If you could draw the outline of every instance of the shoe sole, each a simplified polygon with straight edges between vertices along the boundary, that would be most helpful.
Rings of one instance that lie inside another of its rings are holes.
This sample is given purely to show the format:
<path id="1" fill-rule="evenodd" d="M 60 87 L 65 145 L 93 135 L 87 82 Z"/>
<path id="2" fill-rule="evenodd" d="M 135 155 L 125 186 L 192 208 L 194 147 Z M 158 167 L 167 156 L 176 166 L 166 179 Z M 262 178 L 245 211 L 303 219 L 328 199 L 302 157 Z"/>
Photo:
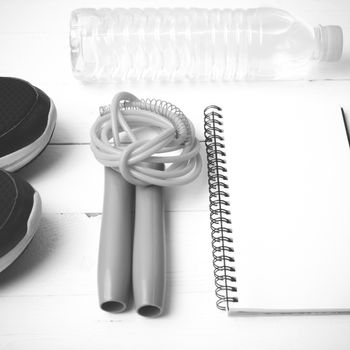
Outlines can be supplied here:
<path id="1" fill-rule="evenodd" d="M 56 108 L 52 100 L 50 98 L 50 108 L 48 116 L 48 120 L 47 125 L 43 134 L 37 139 L 32 143 L 25 147 L 17 151 L 12 153 L 5 156 L 0 159 L 0 168 L 4 169 L 8 171 L 15 171 L 21 168 L 35 158 L 42 152 L 49 142 L 53 133 L 56 123 L 57 115 Z"/>
<path id="2" fill-rule="evenodd" d="M 5 255 L 0 258 L 0 272 L 7 268 L 10 265 L 18 258 L 28 245 L 34 236 L 39 226 L 41 215 L 42 206 L 41 203 L 41 199 L 38 192 L 34 192 L 33 199 L 33 206 L 29 217 L 27 223 L 27 230 L 25 235 L 19 243 L 9 252 Z"/>

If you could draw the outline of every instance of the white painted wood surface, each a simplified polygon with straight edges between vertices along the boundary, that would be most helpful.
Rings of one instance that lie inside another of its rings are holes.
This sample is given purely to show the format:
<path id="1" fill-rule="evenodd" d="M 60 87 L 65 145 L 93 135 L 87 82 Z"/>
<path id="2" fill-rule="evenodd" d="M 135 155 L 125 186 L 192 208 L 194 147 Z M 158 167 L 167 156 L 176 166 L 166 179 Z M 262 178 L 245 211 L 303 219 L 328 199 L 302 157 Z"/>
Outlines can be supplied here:
<path id="1" fill-rule="evenodd" d="M 43 199 L 43 220 L 35 239 L 18 261 L 0 275 L 0 349 L 113 349 L 117 346 L 122 349 L 202 348 L 263 349 L 350 349 L 350 317 L 340 316 L 230 318 L 216 309 L 212 273 L 211 243 L 207 209 L 208 205 L 205 170 L 195 184 L 178 189 L 166 191 L 168 264 L 168 289 L 166 313 L 163 317 L 152 320 L 137 316 L 132 307 L 124 314 L 112 314 L 101 311 L 97 305 L 96 267 L 103 185 L 103 169 L 94 159 L 89 149 L 89 129 L 97 114 L 98 106 L 109 103 L 114 93 L 120 90 L 128 90 L 141 97 L 155 97 L 168 100 L 180 106 L 193 121 L 202 140 L 202 108 L 221 99 L 218 97 L 229 90 L 237 110 L 251 103 L 267 100 L 280 106 L 282 112 L 293 101 L 328 101 L 344 106 L 346 114 L 350 114 L 350 2 L 346 0 L 277 0 L 197 1 L 191 0 L 155 1 L 98 1 L 87 0 L 43 1 L 0 0 L 0 75 L 17 76 L 28 80 L 48 93 L 55 101 L 58 111 L 58 123 L 52 142 L 39 158 L 19 173 L 37 188 Z M 301 16 L 313 24 L 339 24 L 343 26 L 345 43 L 344 57 L 338 65 L 319 68 L 310 81 L 216 84 L 152 84 L 84 85 L 76 81 L 71 75 L 68 39 L 68 25 L 70 12 L 76 7 L 114 7 L 177 6 L 240 7 L 273 6 L 283 8 Z"/>

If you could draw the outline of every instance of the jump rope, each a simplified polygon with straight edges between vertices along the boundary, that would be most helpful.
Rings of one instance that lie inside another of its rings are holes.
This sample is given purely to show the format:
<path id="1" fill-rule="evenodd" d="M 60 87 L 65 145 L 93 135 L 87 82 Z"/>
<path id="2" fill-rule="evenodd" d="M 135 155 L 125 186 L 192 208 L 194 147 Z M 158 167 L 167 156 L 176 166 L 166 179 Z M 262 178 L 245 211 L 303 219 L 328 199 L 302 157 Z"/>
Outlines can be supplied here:
<path id="1" fill-rule="evenodd" d="M 104 107 L 100 110 L 100 115 L 91 128 L 91 148 L 96 158 L 105 168 L 105 188 L 100 240 L 98 270 L 98 281 L 99 299 L 101 308 L 108 311 L 123 312 L 128 306 L 132 287 L 136 311 L 143 316 L 159 316 L 164 309 L 166 262 L 164 210 L 162 187 L 185 185 L 196 179 L 200 173 L 202 165 L 199 142 L 195 135 L 194 126 L 179 108 L 169 102 L 151 99 L 141 100 L 126 91 L 116 94 L 110 106 Z"/>

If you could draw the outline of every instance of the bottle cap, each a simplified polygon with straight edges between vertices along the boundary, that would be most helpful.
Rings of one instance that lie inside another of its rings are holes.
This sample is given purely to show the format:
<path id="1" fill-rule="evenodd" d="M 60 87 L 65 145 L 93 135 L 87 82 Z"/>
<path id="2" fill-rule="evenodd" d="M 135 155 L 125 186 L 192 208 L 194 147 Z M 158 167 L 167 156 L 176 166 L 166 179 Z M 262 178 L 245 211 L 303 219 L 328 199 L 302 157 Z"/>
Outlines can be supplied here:
<path id="1" fill-rule="evenodd" d="M 320 26 L 321 32 L 321 39 L 323 43 L 323 48 L 321 56 L 321 61 L 326 61 L 328 62 L 337 61 L 341 58 L 343 49 L 343 32 L 341 27 L 336 25 L 330 25 L 326 26 Z"/>

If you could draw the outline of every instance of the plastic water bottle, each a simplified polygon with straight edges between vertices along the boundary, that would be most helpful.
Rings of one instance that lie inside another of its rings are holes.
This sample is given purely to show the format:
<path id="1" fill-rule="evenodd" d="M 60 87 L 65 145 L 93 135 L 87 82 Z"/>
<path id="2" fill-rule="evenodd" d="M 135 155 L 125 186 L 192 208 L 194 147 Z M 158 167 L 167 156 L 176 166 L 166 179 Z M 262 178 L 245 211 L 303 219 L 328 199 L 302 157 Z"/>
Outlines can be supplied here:
<path id="1" fill-rule="evenodd" d="M 338 26 L 321 26 L 313 27 L 282 10 L 272 8 L 242 9 L 214 9 L 184 8 L 106 9 L 78 9 L 72 12 L 70 27 L 71 58 L 74 75 L 79 79 L 85 81 L 154 80 L 237 80 L 268 79 L 289 79 L 297 75 L 306 73 L 311 65 L 318 61 L 335 61 L 341 58 L 343 43 L 342 29 Z"/>

